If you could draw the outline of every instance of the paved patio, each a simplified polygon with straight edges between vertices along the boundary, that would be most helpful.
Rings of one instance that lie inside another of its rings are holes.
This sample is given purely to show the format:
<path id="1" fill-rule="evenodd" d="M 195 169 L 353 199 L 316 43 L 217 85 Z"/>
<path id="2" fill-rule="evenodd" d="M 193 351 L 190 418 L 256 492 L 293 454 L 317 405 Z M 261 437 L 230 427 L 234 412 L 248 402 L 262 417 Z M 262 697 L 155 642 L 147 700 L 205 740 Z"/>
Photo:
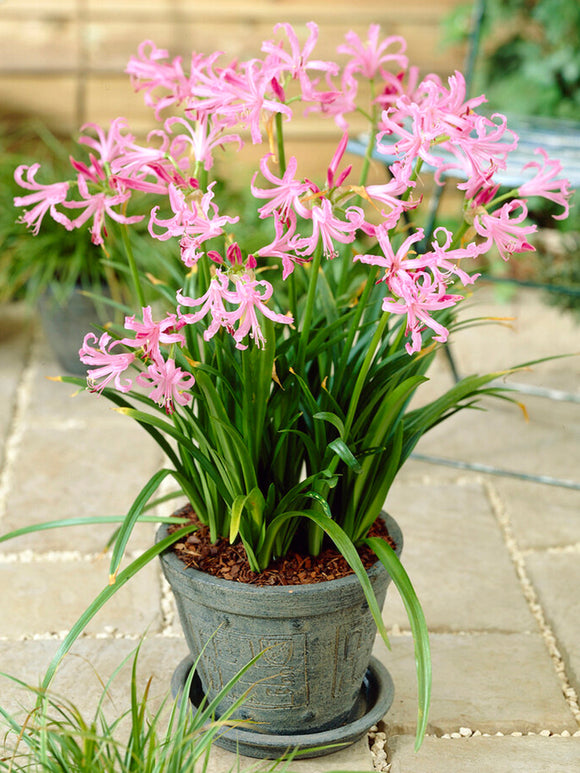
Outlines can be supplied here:
<path id="1" fill-rule="evenodd" d="M 580 769 L 580 454 L 580 402 L 521 395 L 529 416 L 510 404 L 495 400 L 485 410 L 458 415 L 426 436 L 416 451 L 426 456 L 477 463 L 531 476 L 546 475 L 550 482 L 466 470 L 422 460 L 411 460 L 390 495 L 387 508 L 397 518 L 405 534 L 404 562 L 422 601 L 431 633 L 434 679 L 428 736 L 419 754 L 413 751 L 416 705 L 413 648 L 403 607 L 391 589 L 383 613 L 391 633 L 392 651 L 377 642 L 376 653 L 392 674 L 396 689 L 394 705 L 372 740 L 373 755 L 366 740 L 330 757 L 292 764 L 295 771 L 388 770 L 392 773 L 570 773 Z M 59 373 L 36 320 L 22 306 L 3 306 L 0 317 L 0 533 L 30 523 L 89 514 L 122 515 L 145 478 L 161 464 L 160 454 L 141 430 L 111 410 L 106 402 L 85 393 L 72 397 L 73 387 L 46 379 Z M 0 670 L 36 684 L 68 628 L 107 581 L 108 559 L 101 554 L 111 527 L 48 531 L 0 545 Z M 156 565 L 127 585 L 95 619 L 61 666 L 54 689 L 92 712 L 101 684 L 146 633 L 138 670 L 143 684 L 153 675 L 152 698 L 158 701 L 168 689 L 171 672 L 186 652 L 172 604 Z M 474 327 L 457 334 L 454 350 L 461 372 L 487 371 L 543 356 L 579 350 L 580 328 L 571 318 L 545 305 L 538 293 L 521 291 L 500 304 L 492 287 L 476 291 L 472 315 L 515 316 L 513 326 Z M 512 377 L 512 381 L 573 393 L 580 401 L 580 356 L 555 360 Z M 129 675 L 125 670 L 115 682 L 111 697 L 118 710 L 126 708 Z M 22 696 L 8 681 L 1 680 L 1 705 L 15 711 Z M 216 748 L 211 767 L 217 773 L 237 764 L 232 755 Z M 129 548 L 136 554 L 152 542 L 153 527 L 137 531 Z M 434 370 L 433 386 L 452 382 L 443 357 Z"/>

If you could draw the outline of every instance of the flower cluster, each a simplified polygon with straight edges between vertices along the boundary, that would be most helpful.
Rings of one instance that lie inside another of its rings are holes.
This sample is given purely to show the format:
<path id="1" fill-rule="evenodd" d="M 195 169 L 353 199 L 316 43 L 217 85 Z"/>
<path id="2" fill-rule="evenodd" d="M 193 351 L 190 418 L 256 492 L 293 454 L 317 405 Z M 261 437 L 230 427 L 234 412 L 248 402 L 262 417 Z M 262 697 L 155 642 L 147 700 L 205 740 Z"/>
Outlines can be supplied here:
<path id="1" fill-rule="evenodd" d="M 270 281 L 255 278 L 261 266 L 274 260 L 280 263 L 284 282 L 301 266 L 312 261 L 319 250 L 327 261 L 337 257 L 340 245 L 352 245 L 352 260 L 378 267 L 384 289 L 383 310 L 406 316 L 409 354 L 421 350 L 425 328 L 433 329 L 435 340 L 446 341 L 448 329 L 437 320 L 437 312 L 456 304 L 463 296 L 449 291 L 449 284 L 474 282 L 475 277 L 459 266 L 460 261 L 486 253 L 495 245 L 503 259 L 532 248 L 527 239 L 535 227 L 526 223 L 526 198 L 540 195 L 562 206 L 561 218 L 567 216 L 570 191 L 558 164 L 541 151 L 543 163 L 527 165 L 534 174 L 508 201 L 493 180 L 518 142 L 503 116 L 477 113 L 485 98 L 466 99 L 464 78 L 457 72 L 445 84 L 432 74 L 419 81 L 416 70 L 409 66 L 402 37 L 381 38 L 378 26 L 372 24 L 364 41 L 351 31 L 338 49 L 345 63 L 313 59 L 319 29 L 311 22 L 303 46 L 289 23 L 276 26 L 280 38 L 263 43 L 263 58 L 223 65 L 219 53 L 192 56 L 188 74 L 180 60 L 146 40 L 126 67 L 135 89 L 142 92 L 160 122 L 167 107 L 181 107 L 184 117 L 170 117 L 140 145 L 121 118 L 113 120 L 107 132 L 92 123 L 85 126 L 79 142 L 89 149 L 88 162 L 71 160 L 77 179 L 49 184 L 37 183 L 38 164 L 16 170 L 17 182 L 32 193 L 15 199 L 15 205 L 27 208 L 21 219 L 37 232 L 47 213 L 70 230 L 89 222 L 93 243 L 104 244 L 107 217 L 127 226 L 144 219 L 145 213 L 126 215 L 133 191 L 164 196 L 169 216 L 162 215 L 158 204 L 149 211 L 149 233 L 155 240 L 179 239 L 182 263 L 191 270 L 203 257 L 217 267 L 199 297 L 176 296 L 180 305 L 198 310 L 171 316 L 151 328 L 151 340 L 164 341 L 164 330 L 207 320 L 206 340 L 224 328 L 242 348 L 248 336 L 259 346 L 265 341 L 259 321 L 262 314 L 279 323 L 291 324 L 294 310 L 274 312 L 267 305 L 274 291 Z M 248 189 L 259 203 L 258 217 L 272 220 L 272 240 L 247 255 L 229 232 L 240 217 L 221 212 L 206 174 L 213 168 L 216 150 L 230 144 L 242 148 L 244 131 L 255 145 L 273 137 L 275 124 L 280 141 L 283 123 L 292 119 L 300 105 L 305 112 L 332 117 L 343 132 L 322 185 L 317 185 L 301 173 L 295 156 L 283 166 L 280 154 L 265 153 Z M 412 221 L 421 200 L 420 175 L 423 164 L 434 170 L 436 181 L 456 171 L 468 182 L 457 185 L 465 194 L 464 221 L 455 233 L 441 227 L 429 235 Z M 361 82 L 370 82 L 372 97 L 364 109 L 370 120 L 370 150 L 388 159 L 389 180 L 381 184 L 352 183 L 350 165 L 341 170 L 348 141 L 349 118 L 360 109 L 359 94 Z M 129 357 L 117 353 L 119 344 L 134 346 L 129 339 L 100 341 L 97 349 L 91 349 L 88 336 L 80 353 L 84 363 L 100 365 L 91 375 L 93 387 L 103 388 L 114 374 L 117 388 L 129 388 L 118 380 L 122 363 L 131 364 Z M 164 405 L 172 406 L 189 381 L 170 357 L 164 362 L 160 348 L 148 344 L 144 350 L 151 359 L 147 377 Z M 360 235 L 376 244 L 363 252 L 353 244 Z M 361 203 L 375 215 L 371 223 Z M 220 238 L 227 248 L 212 249 Z"/>

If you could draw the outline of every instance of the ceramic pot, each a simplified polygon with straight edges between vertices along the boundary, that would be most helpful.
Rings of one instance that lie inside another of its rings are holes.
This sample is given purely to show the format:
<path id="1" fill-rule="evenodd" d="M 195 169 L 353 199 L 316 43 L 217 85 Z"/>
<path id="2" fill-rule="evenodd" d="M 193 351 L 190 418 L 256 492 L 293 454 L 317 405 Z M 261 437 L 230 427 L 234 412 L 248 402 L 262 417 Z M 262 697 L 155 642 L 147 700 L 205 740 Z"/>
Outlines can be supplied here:
<path id="1" fill-rule="evenodd" d="M 186 566 L 172 550 L 161 555 L 162 568 L 174 594 L 181 623 L 191 656 L 190 667 L 205 646 L 198 666 L 199 690 L 210 699 L 258 653 L 264 653 L 246 673 L 218 708 L 218 716 L 251 686 L 249 695 L 233 717 L 252 720 L 252 734 L 313 737 L 361 720 L 361 696 L 365 678 L 373 680 L 369 669 L 376 628 L 359 582 L 355 574 L 331 581 L 306 585 L 261 587 L 217 578 Z M 383 605 L 390 576 L 378 561 L 368 572 L 379 606 Z M 382 514 L 400 555 L 403 541 L 399 527 L 390 516 Z M 158 532 L 158 541 L 168 534 L 168 526 L 162 525 Z M 365 729 L 376 722 L 376 717 Z"/>

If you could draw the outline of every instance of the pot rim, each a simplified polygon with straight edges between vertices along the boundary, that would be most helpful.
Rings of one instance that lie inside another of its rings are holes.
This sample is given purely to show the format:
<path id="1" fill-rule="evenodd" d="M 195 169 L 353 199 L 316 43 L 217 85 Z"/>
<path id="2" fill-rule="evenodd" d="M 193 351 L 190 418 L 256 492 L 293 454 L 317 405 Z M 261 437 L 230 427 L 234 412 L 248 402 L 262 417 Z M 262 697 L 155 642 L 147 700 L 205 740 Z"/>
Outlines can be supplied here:
<path id="1" fill-rule="evenodd" d="M 243 583 L 218 577 L 186 565 L 169 547 L 159 557 L 168 569 L 179 574 L 187 576 L 196 583 L 210 585 L 214 589 L 222 588 L 231 593 L 234 587 L 238 593 L 258 595 L 265 592 L 283 597 L 294 596 L 307 596 L 313 593 L 335 593 L 343 586 L 345 590 L 353 584 L 360 585 L 357 577 L 354 573 L 340 578 L 316 583 L 288 585 L 274 585 L 260 586 L 249 583 Z M 400 557 L 403 547 L 403 537 L 401 529 L 395 519 L 383 510 L 381 515 L 396 545 L 395 552 Z M 371 582 L 387 571 L 379 560 L 366 572 Z M 169 524 L 160 524 L 156 534 L 156 543 L 168 536 Z"/>

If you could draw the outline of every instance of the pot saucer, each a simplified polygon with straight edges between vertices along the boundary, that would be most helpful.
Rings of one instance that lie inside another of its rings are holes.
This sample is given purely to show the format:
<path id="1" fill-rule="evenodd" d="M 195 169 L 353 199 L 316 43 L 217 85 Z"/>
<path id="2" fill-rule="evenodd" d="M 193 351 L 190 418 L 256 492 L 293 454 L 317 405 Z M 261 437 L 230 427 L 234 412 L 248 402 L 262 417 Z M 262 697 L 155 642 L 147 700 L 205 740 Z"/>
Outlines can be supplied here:
<path id="1" fill-rule="evenodd" d="M 277 759 L 295 750 L 298 758 L 310 758 L 330 754 L 356 742 L 366 734 L 370 728 L 383 718 L 391 706 L 394 695 L 394 687 L 388 671 L 376 658 L 372 657 L 364 679 L 354 711 L 354 717 L 341 726 L 320 732 L 288 735 L 262 733 L 247 729 L 243 725 L 227 728 L 214 739 L 215 744 L 232 752 L 256 758 Z M 182 693 L 189 674 L 193 666 L 193 660 L 190 655 L 183 659 L 174 672 L 171 683 L 172 695 L 176 697 Z M 194 673 L 189 698 L 195 711 L 205 696 L 198 675 Z"/>

